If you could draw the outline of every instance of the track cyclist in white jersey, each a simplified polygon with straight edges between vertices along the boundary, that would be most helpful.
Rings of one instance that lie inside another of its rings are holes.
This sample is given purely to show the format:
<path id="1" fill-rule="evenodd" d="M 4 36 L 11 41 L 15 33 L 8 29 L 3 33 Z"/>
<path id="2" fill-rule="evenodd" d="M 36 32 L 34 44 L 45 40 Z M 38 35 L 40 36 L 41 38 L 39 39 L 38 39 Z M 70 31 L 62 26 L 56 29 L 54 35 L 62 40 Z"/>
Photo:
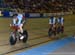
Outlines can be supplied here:
<path id="1" fill-rule="evenodd" d="M 53 16 L 51 16 L 49 20 L 49 24 L 50 28 L 49 26 L 49 32 L 48 32 L 50 37 L 52 35 L 56 36 L 56 18 Z"/>
<path id="2" fill-rule="evenodd" d="M 61 32 L 62 34 L 64 31 L 64 18 L 61 16 L 59 16 L 57 20 L 58 24 L 58 26 L 57 33 Z"/>
<path id="3" fill-rule="evenodd" d="M 21 34 L 23 34 L 23 27 L 24 21 L 25 23 L 24 17 L 22 13 L 23 12 L 21 12 L 18 10 L 16 15 L 14 15 L 13 22 L 14 25 L 18 26 L 19 30 L 18 28 L 18 31 L 21 35 L 20 39 L 23 39 L 25 37 Z"/>

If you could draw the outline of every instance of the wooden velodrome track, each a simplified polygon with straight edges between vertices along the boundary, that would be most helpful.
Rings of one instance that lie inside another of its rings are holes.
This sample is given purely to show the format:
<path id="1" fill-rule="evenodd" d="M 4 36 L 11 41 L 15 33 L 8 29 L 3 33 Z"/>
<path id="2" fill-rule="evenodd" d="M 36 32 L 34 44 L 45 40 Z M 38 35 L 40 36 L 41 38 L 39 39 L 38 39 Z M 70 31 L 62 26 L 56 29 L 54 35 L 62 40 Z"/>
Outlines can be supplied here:
<path id="1" fill-rule="evenodd" d="M 9 45 L 10 28 L 9 25 L 11 23 L 11 19 L 9 18 L 0 18 L 0 54 L 7 55 L 14 55 L 16 53 L 21 52 L 34 47 L 35 46 L 45 43 L 51 40 L 51 39 L 48 38 L 48 18 L 46 18 L 40 19 L 42 18 L 38 19 L 39 18 L 33 19 L 29 19 L 27 20 L 27 24 L 23 26 L 26 26 L 24 28 L 28 30 L 28 34 L 29 34 L 28 40 L 26 44 L 24 44 L 21 42 L 18 43 L 14 46 L 13 47 Z M 72 20 L 72 16 L 74 18 L 74 15 L 70 16 L 66 16 L 65 18 L 67 18 L 64 20 L 69 20 L 65 22 L 65 27 L 66 25 L 65 30 L 65 34 L 68 35 L 73 35 L 71 34 L 75 31 L 72 30 L 75 30 L 74 28 L 75 28 L 74 24 L 75 26 L 75 23 L 72 21 L 75 21 L 75 19 L 73 19 Z"/>

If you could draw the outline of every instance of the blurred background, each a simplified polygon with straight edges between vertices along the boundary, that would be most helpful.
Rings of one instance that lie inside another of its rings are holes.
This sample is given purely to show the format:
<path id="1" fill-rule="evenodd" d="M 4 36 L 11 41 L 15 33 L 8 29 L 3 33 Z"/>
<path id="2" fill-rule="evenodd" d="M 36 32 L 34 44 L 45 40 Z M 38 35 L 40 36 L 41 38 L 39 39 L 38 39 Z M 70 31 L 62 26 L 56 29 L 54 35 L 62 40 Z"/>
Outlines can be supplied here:
<path id="1" fill-rule="evenodd" d="M 49 12 L 47 13 L 52 12 L 59 12 L 64 11 L 62 12 L 69 11 L 74 11 L 75 9 L 75 0 L 0 0 L 0 9 L 5 8 L 6 9 L 7 7 L 7 10 L 14 9 L 20 8 L 21 9 L 25 11 L 26 12 L 41 12 L 39 13 L 45 12 Z M 10 8 L 11 9 L 9 9 L 9 8 Z"/>

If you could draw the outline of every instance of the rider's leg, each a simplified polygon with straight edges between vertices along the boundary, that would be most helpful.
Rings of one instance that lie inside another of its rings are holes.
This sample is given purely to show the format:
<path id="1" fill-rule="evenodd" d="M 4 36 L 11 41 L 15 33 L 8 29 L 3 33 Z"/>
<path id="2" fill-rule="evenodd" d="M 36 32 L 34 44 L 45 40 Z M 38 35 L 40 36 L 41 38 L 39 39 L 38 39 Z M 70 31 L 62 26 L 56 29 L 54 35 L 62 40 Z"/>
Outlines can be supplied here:
<path id="1" fill-rule="evenodd" d="M 20 26 L 20 32 L 23 33 L 23 27 L 22 29 L 23 25 L 22 23 Z"/>
<path id="2" fill-rule="evenodd" d="M 23 33 L 23 27 L 22 29 L 23 25 L 22 23 L 19 27 L 19 31 L 21 35 L 20 39 L 23 39 L 24 38 Z"/>
<path id="3" fill-rule="evenodd" d="M 61 30 L 61 25 L 62 24 L 58 23 L 57 32 L 57 34 L 60 34 Z"/>
<path id="4" fill-rule="evenodd" d="M 61 33 L 64 33 L 64 26 L 65 25 L 61 24 Z"/>
<path id="5" fill-rule="evenodd" d="M 56 25 L 54 23 L 53 28 L 53 35 L 56 36 Z"/>
<path id="6" fill-rule="evenodd" d="M 22 29 L 23 25 L 22 23 L 21 25 L 19 25 L 18 33 L 19 32 L 21 34 L 23 34 L 23 27 Z"/>

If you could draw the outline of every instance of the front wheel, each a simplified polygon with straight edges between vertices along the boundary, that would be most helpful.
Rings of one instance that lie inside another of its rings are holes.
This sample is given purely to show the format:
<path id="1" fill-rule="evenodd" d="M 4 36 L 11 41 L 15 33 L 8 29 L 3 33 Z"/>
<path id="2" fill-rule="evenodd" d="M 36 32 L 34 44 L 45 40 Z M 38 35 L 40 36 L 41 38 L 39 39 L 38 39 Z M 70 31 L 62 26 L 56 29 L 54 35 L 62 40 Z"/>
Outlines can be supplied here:
<path id="1" fill-rule="evenodd" d="M 15 45 L 16 44 L 17 38 L 15 37 L 15 33 L 11 33 L 9 43 L 10 41 L 10 45 Z"/>

